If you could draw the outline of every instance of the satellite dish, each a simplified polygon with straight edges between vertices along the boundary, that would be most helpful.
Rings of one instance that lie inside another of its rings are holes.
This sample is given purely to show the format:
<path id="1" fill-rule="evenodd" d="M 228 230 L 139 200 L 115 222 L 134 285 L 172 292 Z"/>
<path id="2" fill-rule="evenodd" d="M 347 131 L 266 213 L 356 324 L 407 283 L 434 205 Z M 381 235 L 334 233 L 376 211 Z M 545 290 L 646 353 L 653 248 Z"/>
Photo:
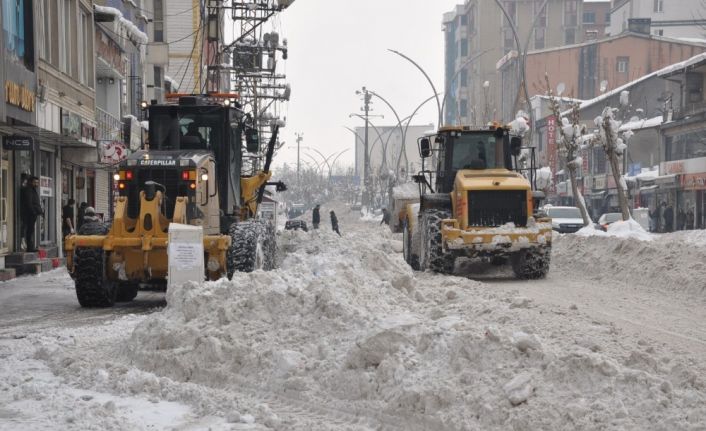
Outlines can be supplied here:
<path id="1" fill-rule="evenodd" d="M 608 81 L 606 80 L 602 80 L 600 83 L 600 90 L 601 92 L 605 92 L 607 90 L 608 86 Z"/>
<path id="2" fill-rule="evenodd" d="M 557 90 L 557 95 L 561 96 L 564 92 L 566 88 L 566 87 L 565 83 L 562 82 L 558 84 L 557 87 L 556 92 Z"/>

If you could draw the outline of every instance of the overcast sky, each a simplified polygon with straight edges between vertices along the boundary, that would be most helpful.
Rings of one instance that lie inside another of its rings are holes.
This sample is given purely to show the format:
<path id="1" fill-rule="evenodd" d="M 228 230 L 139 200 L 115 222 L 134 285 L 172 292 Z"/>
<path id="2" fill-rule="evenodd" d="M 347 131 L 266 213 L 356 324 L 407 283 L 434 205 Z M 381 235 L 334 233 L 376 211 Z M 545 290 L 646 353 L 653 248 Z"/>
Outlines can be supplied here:
<path id="1" fill-rule="evenodd" d="M 282 138 L 287 144 L 276 156 L 275 167 L 286 163 L 296 165 L 296 133 L 304 133 L 303 146 L 313 147 L 326 155 L 351 148 L 338 160 L 351 167 L 354 162 L 354 135 L 342 126 L 363 126 L 363 120 L 348 117 L 350 113 L 359 113 L 362 103 L 354 91 L 364 86 L 377 92 L 390 101 L 402 118 L 406 117 L 424 100 L 432 95 L 432 90 L 422 74 L 410 63 L 398 56 L 388 52 L 387 48 L 396 49 L 417 61 L 433 79 L 438 91 L 443 91 L 444 48 L 442 26 L 443 14 L 453 9 L 461 0 L 298 0 L 279 17 L 282 37 L 289 39 L 289 57 L 284 67 L 293 91 L 287 110 L 287 125 L 282 131 Z M 437 111 L 435 103 L 429 102 L 412 121 L 414 125 L 436 123 Z M 377 126 L 397 124 L 393 114 L 381 102 L 375 100 L 373 114 L 383 114 L 385 118 L 370 119 Z"/>

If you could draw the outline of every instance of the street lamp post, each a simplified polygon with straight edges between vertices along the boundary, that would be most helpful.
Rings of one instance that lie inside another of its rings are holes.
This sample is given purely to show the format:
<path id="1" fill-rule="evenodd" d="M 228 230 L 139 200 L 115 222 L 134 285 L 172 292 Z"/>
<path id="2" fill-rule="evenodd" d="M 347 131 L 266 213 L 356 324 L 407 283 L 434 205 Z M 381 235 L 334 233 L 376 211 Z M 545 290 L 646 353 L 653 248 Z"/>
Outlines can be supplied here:
<path id="1" fill-rule="evenodd" d="M 413 64 L 425 77 L 429 83 L 436 98 L 438 113 L 438 126 L 440 127 L 443 122 L 441 102 L 440 101 L 438 95 L 439 94 L 434 85 L 432 80 L 423 68 L 417 63 L 413 60 L 407 56 L 398 51 L 391 49 L 387 50 L 398 55 Z"/>
<path id="2" fill-rule="evenodd" d="M 297 180 L 299 183 L 300 177 L 300 143 L 302 142 L 303 138 L 303 133 L 296 133 L 297 151 Z"/>
<path id="3" fill-rule="evenodd" d="M 405 133 L 405 129 L 402 128 L 402 121 L 399 116 L 397 112 L 391 104 L 383 97 L 377 93 L 371 90 L 367 91 L 382 101 L 390 108 L 398 122 L 398 126 L 400 129 L 402 141 L 400 152 L 404 152 L 406 148 L 405 147 L 406 138 Z M 435 91 L 435 96 L 438 104 L 438 95 Z M 400 173 L 397 172 L 396 171 L 396 179 Z"/>

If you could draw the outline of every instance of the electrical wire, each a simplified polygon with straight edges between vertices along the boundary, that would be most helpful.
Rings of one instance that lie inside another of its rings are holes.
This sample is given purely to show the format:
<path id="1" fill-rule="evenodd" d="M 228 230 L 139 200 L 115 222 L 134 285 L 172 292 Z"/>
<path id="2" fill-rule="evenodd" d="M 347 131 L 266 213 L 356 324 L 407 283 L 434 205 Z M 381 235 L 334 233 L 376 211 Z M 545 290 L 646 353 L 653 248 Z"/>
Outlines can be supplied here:
<path id="1" fill-rule="evenodd" d="M 97 23 L 104 25 L 100 28 L 112 34 L 121 39 L 132 43 L 136 46 L 141 45 L 146 47 L 149 43 L 145 44 L 138 42 L 136 42 L 117 33 L 109 28 L 104 27 L 105 23 Z M 190 34 L 179 39 L 169 42 L 164 42 L 164 44 L 169 45 L 177 43 L 182 41 L 194 35 L 201 30 L 201 25 L 197 30 Z"/>

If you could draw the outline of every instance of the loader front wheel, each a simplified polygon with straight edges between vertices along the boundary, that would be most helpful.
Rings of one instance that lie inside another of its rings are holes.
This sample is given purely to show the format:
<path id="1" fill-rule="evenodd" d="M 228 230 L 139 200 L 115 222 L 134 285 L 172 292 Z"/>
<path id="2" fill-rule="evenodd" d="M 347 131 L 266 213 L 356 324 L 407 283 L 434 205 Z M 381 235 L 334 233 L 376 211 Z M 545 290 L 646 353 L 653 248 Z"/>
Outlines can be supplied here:
<path id="1" fill-rule="evenodd" d="M 114 305 L 116 301 L 117 290 L 114 282 L 106 279 L 104 270 L 105 260 L 105 254 L 103 250 L 99 248 L 76 248 L 74 258 L 74 272 L 76 293 L 79 304 L 83 307 L 110 307 Z"/>
<path id="2" fill-rule="evenodd" d="M 258 220 L 249 220 L 244 222 L 234 223 L 229 230 L 232 240 L 227 256 L 228 264 L 228 278 L 230 279 L 235 272 L 251 272 L 259 269 L 268 270 L 273 269 L 275 265 L 276 245 L 275 235 L 273 226 L 266 222 Z"/>
<path id="3" fill-rule="evenodd" d="M 511 258 L 511 262 L 513 270 L 517 278 L 522 279 L 538 279 L 545 278 L 549 270 L 550 265 L 551 247 L 546 246 L 542 247 L 535 247 L 524 249 L 514 253 Z"/>
<path id="4" fill-rule="evenodd" d="M 425 209 L 421 219 L 421 256 L 420 269 L 424 271 L 428 269 L 435 272 L 447 274 L 453 272 L 455 260 L 453 254 L 444 252 L 443 247 L 441 227 L 441 222 L 443 219 L 450 218 L 450 211 L 441 209 Z"/>

